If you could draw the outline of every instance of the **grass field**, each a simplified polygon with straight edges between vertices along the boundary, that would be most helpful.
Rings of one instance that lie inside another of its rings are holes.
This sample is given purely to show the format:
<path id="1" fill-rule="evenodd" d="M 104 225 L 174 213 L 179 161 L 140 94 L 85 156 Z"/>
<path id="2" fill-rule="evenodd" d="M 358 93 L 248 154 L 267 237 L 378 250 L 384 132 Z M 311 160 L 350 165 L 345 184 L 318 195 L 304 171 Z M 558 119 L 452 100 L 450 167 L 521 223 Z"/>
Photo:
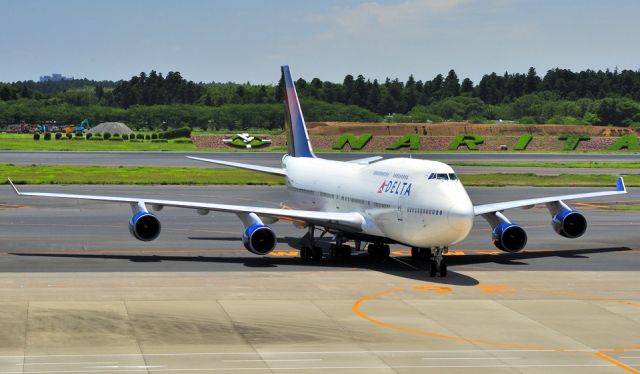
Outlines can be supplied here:
<path id="1" fill-rule="evenodd" d="M 567 163 L 545 162 L 452 162 L 448 165 L 458 166 L 493 167 L 530 167 L 553 168 L 589 168 L 598 169 L 602 168 L 615 169 L 640 169 L 640 162 L 583 162 Z"/>
<path id="2" fill-rule="evenodd" d="M 156 184 L 187 185 L 284 185 L 284 178 L 249 171 L 234 169 L 188 168 L 158 167 L 127 167 L 81 166 L 58 166 L 44 165 L 18 166 L 10 164 L 0 165 L 0 183 L 7 183 L 8 176 L 17 184 L 131 184 L 152 185 Z M 539 175 L 531 173 L 495 173 L 480 175 L 460 175 L 462 182 L 468 186 L 520 186 L 565 187 L 590 186 L 597 187 L 615 187 L 616 176 L 604 174 L 582 174 L 578 175 L 562 174 L 557 176 Z M 627 186 L 640 186 L 640 175 L 630 175 L 624 178 Z"/>

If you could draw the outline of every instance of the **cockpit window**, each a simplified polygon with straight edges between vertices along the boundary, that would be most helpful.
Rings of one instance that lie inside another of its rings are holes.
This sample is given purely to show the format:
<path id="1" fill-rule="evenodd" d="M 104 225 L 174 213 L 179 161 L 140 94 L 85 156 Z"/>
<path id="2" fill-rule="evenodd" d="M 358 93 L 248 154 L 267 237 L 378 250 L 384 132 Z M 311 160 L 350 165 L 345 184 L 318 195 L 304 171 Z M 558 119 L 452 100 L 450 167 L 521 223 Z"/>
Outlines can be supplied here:
<path id="1" fill-rule="evenodd" d="M 447 180 L 449 179 L 447 174 L 442 174 L 438 173 L 437 175 L 437 179 L 440 180 Z"/>
<path id="2" fill-rule="evenodd" d="M 450 173 L 449 175 L 448 173 L 449 179 L 453 181 L 458 180 L 458 178 L 454 173 Z"/>
<path id="3" fill-rule="evenodd" d="M 436 174 L 435 173 L 431 173 L 428 177 L 428 180 L 434 179 L 436 178 Z"/>

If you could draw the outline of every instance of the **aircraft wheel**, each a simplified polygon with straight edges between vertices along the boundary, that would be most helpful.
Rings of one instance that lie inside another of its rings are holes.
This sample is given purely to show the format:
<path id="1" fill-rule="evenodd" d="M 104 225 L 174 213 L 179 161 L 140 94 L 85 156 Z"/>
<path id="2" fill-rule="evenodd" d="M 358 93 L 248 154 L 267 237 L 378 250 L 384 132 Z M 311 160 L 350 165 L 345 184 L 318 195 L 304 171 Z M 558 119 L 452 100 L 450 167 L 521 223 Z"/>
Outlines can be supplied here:
<path id="1" fill-rule="evenodd" d="M 439 274 L 440 272 L 440 277 L 444 277 L 443 278 L 447 276 L 447 266 L 445 262 L 443 260 L 440 265 Z"/>
<path id="2" fill-rule="evenodd" d="M 314 246 L 311 250 L 311 260 L 315 261 L 319 261 L 322 260 L 323 256 L 323 253 L 322 248 Z"/>
<path id="3" fill-rule="evenodd" d="M 380 248 L 378 245 L 374 244 L 369 244 L 367 248 L 367 251 L 370 257 L 374 259 L 377 259 L 379 256 L 380 252 Z"/>
<path id="4" fill-rule="evenodd" d="M 343 259 L 347 259 L 351 257 L 351 247 L 347 245 L 341 245 L 337 247 L 337 257 Z"/>
<path id="5" fill-rule="evenodd" d="M 436 277 L 437 273 L 437 265 L 434 260 L 429 260 L 427 263 L 427 270 L 429 274 L 430 277 Z"/>
<path id="6" fill-rule="evenodd" d="M 312 254 L 311 248 L 305 246 L 301 248 L 300 249 L 300 258 L 305 261 L 307 261 L 311 260 Z"/>
<path id="7" fill-rule="evenodd" d="M 380 259 L 387 259 L 390 255 L 390 249 L 389 245 L 382 245 L 380 249 Z"/>

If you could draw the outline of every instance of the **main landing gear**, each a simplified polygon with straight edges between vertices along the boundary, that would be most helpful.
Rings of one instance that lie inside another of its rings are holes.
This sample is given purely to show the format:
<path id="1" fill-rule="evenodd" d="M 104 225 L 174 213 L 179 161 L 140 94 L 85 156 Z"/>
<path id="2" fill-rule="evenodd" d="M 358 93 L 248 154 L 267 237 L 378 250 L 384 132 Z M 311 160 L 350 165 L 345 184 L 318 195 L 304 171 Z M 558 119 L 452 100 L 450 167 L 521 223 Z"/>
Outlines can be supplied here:
<path id="1" fill-rule="evenodd" d="M 443 256 L 443 254 L 448 253 L 448 247 L 422 248 L 415 248 L 415 247 L 411 249 L 411 257 L 416 260 L 426 260 L 427 264 L 427 270 L 430 277 L 436 277 L 439 273 L 440 277 L 447 277 L 447 265 Z"/>
<path id="2" fill-rule="evenodd" d="M 390 255 L 390 249 L 389 245 L 384 244 L 380 243 L 372 243 L 368 245 L 367 250 L 369 254 L 370 257 L 377 260 L 382 260 L 387 259 Z"/>
<path id="3" fill-rule="evenodd" d="M 309 261 L 318 261 L 322 260 L 323 254 L 322 248 L 316 245 L 314 237 L 315 227 L 314 225 L 309 225 L 307 234 L 301 239 L 302 245 L 300 249 L 300 256 L 302 260 Z"/>

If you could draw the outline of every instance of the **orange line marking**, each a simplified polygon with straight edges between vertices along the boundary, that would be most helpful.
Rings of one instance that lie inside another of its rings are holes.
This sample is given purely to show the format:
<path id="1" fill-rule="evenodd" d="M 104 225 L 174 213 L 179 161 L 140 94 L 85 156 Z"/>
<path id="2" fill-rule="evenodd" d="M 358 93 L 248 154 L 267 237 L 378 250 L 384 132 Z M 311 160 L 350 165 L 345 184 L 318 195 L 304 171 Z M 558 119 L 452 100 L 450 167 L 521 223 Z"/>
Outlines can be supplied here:
<path id="1" fill-rule="evenodd" d="M 456 336 L 410 328 L 379 320 L 361 311 L 362 304 L 369 300 L 382 296 L 403 291 L 401 288 L 392 288 L 364 296 L 356 301 L 353 306 L 353 310 L 355 314 L 367 321 L 381 326 L 409 333 L 437 338 L 456 341 L 497 346 L 502 347 L 522 349 L 549 350 L 547 351 L 563 352 L 563 349 L 552 348 L 525 344 L 502 342 Z"/>
<path id="2" fill-rule="evenodd" d="M 453 291 L 451 287 L 442 286 L 430 285 L 417 285 L 419 286 L 415 286 L 415 289 L 419 291 L 428 291 L 436 293 L 442 293 L 442 294 L 446 293 L 450 293 Z"/>
<path id="3" fill-rule="evenodd" d="M 584 206 L 596 208 L 603 209 L 609 209 L 609 206 L 605 205 L 594 204 L 592 203 L 586 203 L 582 202 L 580 203 L 574 203 L 574 205 L 579 206 Z"/>
<path id="4" fill-rule="evenodd" d="M 492 284 L 480 284 L 474 287 L 478 288 L 481 292 L 488 293 L 511 293 L 515 291 L 514 288 L 506 285 Z"/>
<path id="5" fill-rule="evenodd" d="M 598 352 L 594 354 L 595 356 L 600 358 L 630 373 L 636 374 L 640 374 L 640 371 L 638 371 L 629 366 L 614 359 L 600 352 Z"/>

